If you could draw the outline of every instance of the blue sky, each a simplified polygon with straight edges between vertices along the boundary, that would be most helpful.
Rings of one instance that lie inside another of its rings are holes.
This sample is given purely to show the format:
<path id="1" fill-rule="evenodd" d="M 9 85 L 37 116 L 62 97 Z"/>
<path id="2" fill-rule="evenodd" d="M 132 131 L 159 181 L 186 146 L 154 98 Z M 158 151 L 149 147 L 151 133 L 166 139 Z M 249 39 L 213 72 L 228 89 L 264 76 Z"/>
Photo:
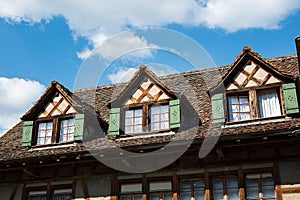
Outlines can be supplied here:
<path id="1" fill-rule="evenodd" d="M 96 54 L 107 63 L 112 62 L 110 69 L 103 75 L 101 84 L 115 83 L 127 79 L 119 77 L 126 73 L 132 74 L 137 66 L 142 63 L 157 66 L 162 70 L 158 74 L 166 74 L 175 71 L 189 71 L 194 69 L 187 62 L 173 53 L 176 51 L 160 50 L 160 45 L 156 43 L 159 39 L 152 40 L 145 34 L 140 35 L 134 32 L 120 36 L 120 32 L 149 27 L 164 28 L 176 31 L 185 35 L 198 44 L 210 55 L 215 65 L 220 66 L 231 64 L 244 46 L 248 45 L 264 57 L 277 57 L 296 53 L 294 40 L 296 36 L 300 35 L 300 0 L 271 0 L 246 2 L 238 0 L 181 0 L 175 1 L 167 0 L 156 4 L 148 0 L 141 1 L 135 0 L 121 3 L 116 0 L 110 1 L 82 0 L 64 1 L 54 0 L 50 1 L 28 0 L 0 0 L 0 96 L 0 135 L 16 123 L 22 115 L 39 97 L 49 85 L 52 80 L 56 80 L 72 90 L 78 73 L 86 61 Z M 131 51 L 141 47 L 145 48 L 125 55 L 118 55 L 119 49 L 124 46 Z M 170 39 L 170 43 L 180 44 L 177 39 Z"/>

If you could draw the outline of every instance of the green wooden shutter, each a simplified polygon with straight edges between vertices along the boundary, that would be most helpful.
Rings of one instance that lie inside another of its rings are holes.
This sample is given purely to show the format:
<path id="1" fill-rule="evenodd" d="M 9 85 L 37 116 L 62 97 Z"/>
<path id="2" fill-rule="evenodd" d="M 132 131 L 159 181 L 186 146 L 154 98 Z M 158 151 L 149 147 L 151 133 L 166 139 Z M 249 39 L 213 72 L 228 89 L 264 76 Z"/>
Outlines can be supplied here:
<path id="1" fill-rule="evenodd" d="M 83 140 L 84 124 L 84 114 L 76 114 L 75 117 L 75 123 L 74 136 L 74 140 L 78 141 Z"/>
<path id="2" fill-rule="evenodd" d="M 32 142 L 32 137 L 33 125 L 33 121 L 24 121 L 23 124 L 23 129 L 22 142 L 22 146 L 31 146 Z"/>
<path id="3" fill-rule="evenodd" d="M 223 93 L 219 93 L 221 94 L 217 94 L 213 95 L 211 99 L 212 103 L 212 113 L 213 123 L 215 124 L 220 123 L 224 123 L 225 121 L 224 104 L 224 102 Z"/>
<path id="4" fill-rule="evenodd" d="M 170 112 L 170 128 L 179 128 L 180 126 L 180 100 L 178 99 L 174 100 L 172 100 L 169 102 Z"/>
<path id="5" fill-rule="evenodd" d="M 119 135 L 120 123 L 120 108 L 111 108 L 110 111 L 109 128 L 109 135 Z"/>
<path id="6" fill-rule="evenodd" d="M 299 112 L 299 107 L 297 97 L 296 87 L 295 83 L 286 83 L 288 84 L 283 84 L 283 93 L 285 106 L 285 110 L 286 114 L 300 113 Z"/>

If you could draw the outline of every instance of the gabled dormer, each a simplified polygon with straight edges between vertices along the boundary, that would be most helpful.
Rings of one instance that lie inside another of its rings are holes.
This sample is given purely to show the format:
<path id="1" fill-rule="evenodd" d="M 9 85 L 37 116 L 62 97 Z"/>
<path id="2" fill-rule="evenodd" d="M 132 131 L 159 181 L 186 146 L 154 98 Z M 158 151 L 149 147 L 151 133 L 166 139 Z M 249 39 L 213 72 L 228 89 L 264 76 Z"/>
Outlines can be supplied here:
<path id="1" fill-rule="evenodd" d="M 71 143 L 75 141 L 82 140 L 83 135 L 83 131 L 84 115 L 80 113 L 81 109 L 78 99 L 74 99 L 70 91 L 69 91 L 56 81 L 53 81 L 45 92 L 31 109 L 21 118 L 23 121 L 23 129 L 22 146 L 40 146 Z"/>
<path id="2" fill-rule="evenodd" d="M 283 116 L 299 113 L 297 93 L 296 85 L 296 81 L 294 77 L 288 76 L 281 72 L 249 47 L 244 47 L 244 49 L 234 62 L 229 68 L 227 73 L 222 78 L 223 81 L 211 91 L 213 92 L 212 101 L 213 123 L 227 123 L 244 122 L 248 120 L 266 119 L 282 117 Z"/>
<path id="3" fill-rule="evenodd" d="M 160 81 L 156 75 L 144 65 L 142 65 L 127 84 L 123 90 L 119 94 L 110 104 L 109 135 L 131 135 L 169 131 L 180 127 L 180 101 L 172 91 Z"/>

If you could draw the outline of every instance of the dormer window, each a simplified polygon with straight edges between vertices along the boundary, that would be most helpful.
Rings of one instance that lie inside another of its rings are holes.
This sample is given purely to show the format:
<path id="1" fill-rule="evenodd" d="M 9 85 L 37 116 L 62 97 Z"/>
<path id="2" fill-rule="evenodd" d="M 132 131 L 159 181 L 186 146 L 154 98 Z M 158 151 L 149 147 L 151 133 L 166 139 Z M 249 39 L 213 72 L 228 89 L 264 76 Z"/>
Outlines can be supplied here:
<path id="1" fill-rule="evenodd" d="M 50 122 L 44 122 L 38 123 L 37 140 L 37 145 L 42 145 L 51 144 L 52 142 L 53 127 L 53 123 L 52 121 Z"/>
<path id="2" fill-rule="evenodd" d="M 228 94 L 227 98 L 228 110 L 228 118 L 230 122 L 247 120 L 259 118 L 265 118 L 281 116 L 282 114 L 280 101 L 278 97 L 278 88 L 271 88 L 269 89 L 263 89 L 259 90 L 251 89 L 247 92 L 239 93 Z"/>
<path id="3" fill-rule="evenodd" d="M 169 104 L 163 103 L 165 104 L 145 104 L 141 107 L 125 108 L 124 121 L 124 133 L 127 134 L 136 134 L 146 132 L 157 132 L 161 131 L 168 130 L 170 129 L 169 108 Z"/>
<path id="4" fill-rule="evenodd" d="M 151 131 L 155 131 L 168 130 L 170 126 L 169 125 L 169 106 L 167 105 L 153 105 L 155 106 L 151 106 L 150 113 L 150 127 Z"/>
<path id="5" fill-rule="evenodd" d="M 247 95 L 243 94 L 239 95 L 228 96 L 228 106 L 229 120 L 231 121 L 235 121 L 246 120 L 250 119 L 250 114 L 249 99 Z"/>
<path id="6" fill-rule="evenodd" d="M 225 92 L 213 94 L 211 99 L 212 103 L 213 124 L 226 123 L 232 123 L 260 119 L 265 119 L 300 113 L 297 96 L 297 88 L 292 77 L 284 76 L 274 68 L 263 60 L 247 50 L 241 53 L 249 56 L 240 56 L 223 79 L 223 81 L 211 92 L 223 90 L 224 85 Z"/>
<path id="7" fill-rule="evenodd" d="M 139 133 L 143 132 L 143 112 L 142 108 L 136 108 L 138 109 L 126 110 L 125 113 L 125 126 L 124 131 L 125 129 L 125 134 L 130 134 Z"/>
<path id="8" fill-rule="evenodd" d="M 46 91 L 44 95 L 40 98 L 39 103 L 32 107 L 22 118 L 23 122 L 23 127 L 22 146 L 35 146 L 39 147 L 47 145 L 56 145 L 66 143 L 71 143 L 75 141 L 81 141 L 83 138 L 84 114 L 78 112 L 74 105 L 78 105 L 76 103 L 69 94 L 69 92 L 63 86 L 58 83 L 54 81 L 50 87 Z"/>
<path id="9" fill-rule="evenodd" d="M 70 118 L 72 119 L 66 119 L 61 121 L 60 132 L 59 142 L 67 142 L 74 141 L 74 137 L 75 123 L 74 118 Z"/>
<path id="10" fill-rule="evenodd" d="M 132 81 L 120 92 L 119 96 L 110 103 L 110 111 L 108 135 L 118 135 L 122 134 L 127 136 L 132 135 L 148 133 L 155 133 L 169 131 L 180 127 L 181 114 L 180 113 L 180 101 L 174 93 L 168 88 L 149 70 L 146 67 L 142 66 L 132 79 Z"/>

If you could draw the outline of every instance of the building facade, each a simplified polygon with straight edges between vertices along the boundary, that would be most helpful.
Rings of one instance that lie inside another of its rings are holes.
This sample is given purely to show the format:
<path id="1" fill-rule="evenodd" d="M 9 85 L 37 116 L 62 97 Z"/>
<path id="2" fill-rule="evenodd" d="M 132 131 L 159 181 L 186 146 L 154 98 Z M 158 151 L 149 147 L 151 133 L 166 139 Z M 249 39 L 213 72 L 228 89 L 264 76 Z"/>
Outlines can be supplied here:
<path id="1" fill-rule="evenodd" d="M 299 64 L 297 55 L 267 59 L 245 46 L 233 63 L 228 66 L 158 77 L 143 64 L 130 80 L 126 83 L 74 91 L 70 91 L 56 81 L 52 82 L 45 92 L 31 109 L 21 117 L 21 121 L 0 138 L 0 199 L 19 200 L 66 200 L 70 199 L 109 200 L 215 200 L 276 199 L 280 200 L 300 199 L 300 161 Z"/>

